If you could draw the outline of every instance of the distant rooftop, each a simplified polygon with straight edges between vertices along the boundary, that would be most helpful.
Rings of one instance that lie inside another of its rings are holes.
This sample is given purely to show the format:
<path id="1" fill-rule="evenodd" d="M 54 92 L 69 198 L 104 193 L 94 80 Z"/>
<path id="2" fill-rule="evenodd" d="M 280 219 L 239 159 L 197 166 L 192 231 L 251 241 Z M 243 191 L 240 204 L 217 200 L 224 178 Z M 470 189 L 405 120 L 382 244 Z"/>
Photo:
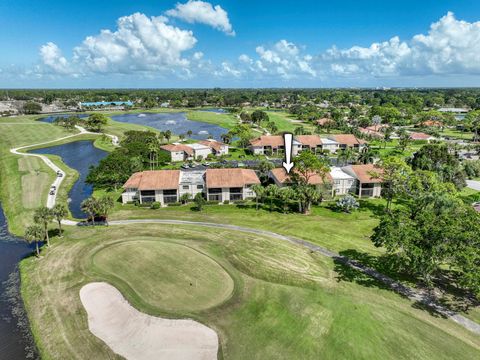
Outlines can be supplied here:
<path id="1" fill-rule="evenodd" d="M 126 105 L 131 106 L 134 104 L 130 101 L 116 101 L 108 102 L 104 101 L 100 101 L 98 102 L 80 102 L 81 106 L 91 107 L 92 106 L 106 106 L 110 105 L 117 106 Z"/>
<path id="2" fill-rule="evenodd" d="M 469 110 L 465 108 L 464 108 L 447 107 L 443 108 L 439 108 L 438 111 L 443 112 L 460 113 L 465 113 L 469 112 Z"/>

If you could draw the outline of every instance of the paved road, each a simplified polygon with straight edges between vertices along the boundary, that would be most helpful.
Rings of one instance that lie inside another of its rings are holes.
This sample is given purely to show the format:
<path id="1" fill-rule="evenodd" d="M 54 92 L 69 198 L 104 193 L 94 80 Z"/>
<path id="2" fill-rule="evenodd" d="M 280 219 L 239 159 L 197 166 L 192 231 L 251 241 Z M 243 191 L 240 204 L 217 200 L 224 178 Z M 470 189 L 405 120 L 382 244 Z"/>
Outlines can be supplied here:
<path id="1" fill-rule="evenodd" d="M 52 194 L 48 194 L 46 206 L 51 209 L 55 204 L 58 190 L 65 177 L 65 172 L 53 163 L 47 156 L 39 154 L 35 154 L 22 152 L 19 150 L 25 150 L 29 148 L 34 147 L 45 145 L 57 142 L 62 140 L 71 138 L 76 137 L 80 135 L 87 134 L 92 134 L 99 135 L 99 133 L 90 132 L 80 126 L 76 125 L 76 127 L 79 132 L 77 133 L 53 140 L 41 143 L 33 144 L 11 149 L 10 150 L 11 153 L 23 156 L 32 156 L 37 157 L 43 160 L 47 166 L 48 166 L 58 175 L 55 179 L 51 186 L 52 188 L 54 185 L 56 190 Z M 114 146 L 118 146 L 119 140 L 117 136 L 108 134 L 104 134 L 112 139 L 112 143 Z"/>
<path id="2" fill-rule="evenodd" d="M 480 191 L 480 181 L 471 180 L 467 180 L 467 187 L 468 187 L 475 190 Z"/>

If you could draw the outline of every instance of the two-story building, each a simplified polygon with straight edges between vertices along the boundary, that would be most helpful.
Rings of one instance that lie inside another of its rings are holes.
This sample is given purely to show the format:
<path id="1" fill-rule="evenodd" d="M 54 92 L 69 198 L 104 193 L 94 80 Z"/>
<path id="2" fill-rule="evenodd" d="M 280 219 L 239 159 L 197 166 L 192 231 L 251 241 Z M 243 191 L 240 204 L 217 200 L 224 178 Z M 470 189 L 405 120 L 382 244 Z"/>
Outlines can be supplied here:
<path id="1" fill-rule="evenodd" d="M 204 145 L 210 148 L 212 153 L 216 156 L 218 156 L 227 155 L 228 153 L 229 148 L 227 144 L 217 141 L 213 139 L 206 139 L 208 140 L 199 141 L 199 145 L 200 144 Z"/>
<path id="2" fill-rule="evenodd" d="M 254 170 L 235 168 L 236 169 L 227 168 L 225 169 L 209 169 L 202 171 L 160 170 L 139 172 L 132 175 L 123 186 L 125 190 L 122 196 L 122 202 L 125 203 L 136 201 L 143 203 L 159 202 L 162 206 L 180 201 L 181 196 L 188 193 L 192 199 L 197 193 L 204 193 L 208 200 L 222 202 L 244 200 L 256 196 L 250 186 L 261 183 Z"/>
<path id="3" fill-rule="evenodd" d="M 190 160 L 202 160 L 207 158 L 211 154 L 218 156 L 228 154 L 228 145 L 225 144 L 212 139 L 207 139 L 209 140 L 200 141 L 197 143 L 183 144 L 177 143 L 162 145 L 161 150 L 169 153 L 171 161 L 174 162 Z"/>
<path id="4" fill-rule="evenodd" d="M 183 161 L 190 160 L 194 158 L 194 150 L 190 147 L 183 144 L 173 143 L 175 144 L 168 144 L 160 146 L 160 149 L 170 154 L 170 160 L 173 162 Z"/>
<path id="5" fill-rule="evenodd" d="M 355 178 L 355 185 L 353 189 L 353 192 L 360 197 L 380 197 L 382 188 L 382 169 L 379 168 L 372 164 L 365 164 L 363 165 L 351 165 L 343 167 L 342 170 L 348 174 Z"/>
<path id="6" fill-rule="evenodd" d="M 328 136 L 328 138 L 338 143 L 338 149 L 343 150 L 347 148 L 352 148 L 356 150 L 362 150 L 365 146 L 367 142 L 365 140 L 357 138 L 355 135 L 351 134 L 333 134 Z"/>

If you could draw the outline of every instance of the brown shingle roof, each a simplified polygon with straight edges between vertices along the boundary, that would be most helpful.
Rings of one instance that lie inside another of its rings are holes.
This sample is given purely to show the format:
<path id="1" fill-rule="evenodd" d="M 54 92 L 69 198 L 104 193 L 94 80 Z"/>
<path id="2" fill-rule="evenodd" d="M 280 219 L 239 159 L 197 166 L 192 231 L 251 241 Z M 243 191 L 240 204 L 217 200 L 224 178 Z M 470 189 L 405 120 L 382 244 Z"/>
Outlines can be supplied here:
<path id="1" fill-rule="evenodd" d="M 261 184 L 259 179 L 254 171 L 249 169 L 231 168 L 224 168 L 222 169 L 206 169 L 206 184 L 207 188 L 213 188 L 242 187 L 246 185 L 253 184 Z"/>
<path id="2" fill-rule="evenodd" d="M 322 143 L 321 139 L 319 135 L 297 135 L 299 136 L 295 136 L 295 139 L 303 145 L 306 145 L 310 147 L 316 147 L 322 144 Z"/>
<path id="3" fill-rule="evenodd" d="M 363 139 L 358 139 L 355 135 L 351 134 L 334 134 L 336 135 L 331 135 L 330 138 L 341 144 L 344 144 L 348 146 L 352 146 L 366 143 Z"/>
<path id="4" fill-rule="evenodd" d="M 135 188 L 141 190 L 151 190 L 174 189 L 178 188 L 179 184 L 180 170 L 156 170 L 154 171 L 146 171 L 135 173 L 131 176 L 123 186 L 125 188 Z"/>
<path id="5" fill-rule="evenodd" d="M 283 167 L 281 168 L 276 168 L 271 170 L 271 174 L 278 182 L 282 184 L 289 183 L 291 182 L 289 175 L 287 174 L 285 169 Z M 325 182 L 324 180 L 321 176 L 313 172 L 309 178 L 309 184 L 312 185 L 318 185 L 323 184 L 326 182 L 332 182 L 332 178 L 330 174 L 328 172 L 325 176 Z M 291 170 L 295 172 L 295 169 Z"/>
<path id="6" fill-rule="evenodd" d="M 222 147 L 226 145 L 225 144 L 221 142 L 216 141 L 216 140 L 209 139 L 207 140 L 199 141 L 200 144 L 207 146 L 217 151 L 221 151 Z"/>
<path id="7" fill-rule="evenodd" d="M 251 140 L 250 143 L 251 145 L 256 147 L 259 146 L 266 146 L 275 147 L 284 146 L 284 141 L 282 136 L 273 135 L 271 136 L 261 136 L 258 138 Z"/>
<path id="8" fill-rule="evenodd" d="M 415 132 L 410 134 L 410 139 L 415 140 L 429 140 L 427 139 L 432 138 L 432 136 L 424 133 L 419 132 Z"/>
<path id="9" fill-rule="evenodd" d="M 379 175 L 380 177 L 383 172 L 382 169 L 372 164 L 366 164 L 362 165 L 352 165 L 350 166 L 356 177 L 360 182 L 365 183 L 381 183 L 383 179 L 379 178 L 374 178 L 375 175 Z"/>
<path id="10" fill-rule="evenodd" d="M 191 155 L 193 154 L 193 150 L 191 147 L 181 144 L 168 144 L 166 145 L 162 145 L 160 148 L 166 151 L 173 152 L 178 152 L 183 151 L 188 154 Z"/>

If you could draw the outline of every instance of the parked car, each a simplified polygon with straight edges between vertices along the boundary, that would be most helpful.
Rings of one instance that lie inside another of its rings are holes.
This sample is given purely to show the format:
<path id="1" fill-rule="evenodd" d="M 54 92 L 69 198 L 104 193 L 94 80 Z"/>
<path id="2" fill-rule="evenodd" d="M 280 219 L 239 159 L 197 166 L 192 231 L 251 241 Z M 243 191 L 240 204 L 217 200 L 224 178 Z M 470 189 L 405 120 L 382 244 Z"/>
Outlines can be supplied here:
<path id="1" fill-rule="evenodd" d="M 55 195 L 55 191 L 53 190 L 51 190 L 49 194 L 51 195 Z"/>

